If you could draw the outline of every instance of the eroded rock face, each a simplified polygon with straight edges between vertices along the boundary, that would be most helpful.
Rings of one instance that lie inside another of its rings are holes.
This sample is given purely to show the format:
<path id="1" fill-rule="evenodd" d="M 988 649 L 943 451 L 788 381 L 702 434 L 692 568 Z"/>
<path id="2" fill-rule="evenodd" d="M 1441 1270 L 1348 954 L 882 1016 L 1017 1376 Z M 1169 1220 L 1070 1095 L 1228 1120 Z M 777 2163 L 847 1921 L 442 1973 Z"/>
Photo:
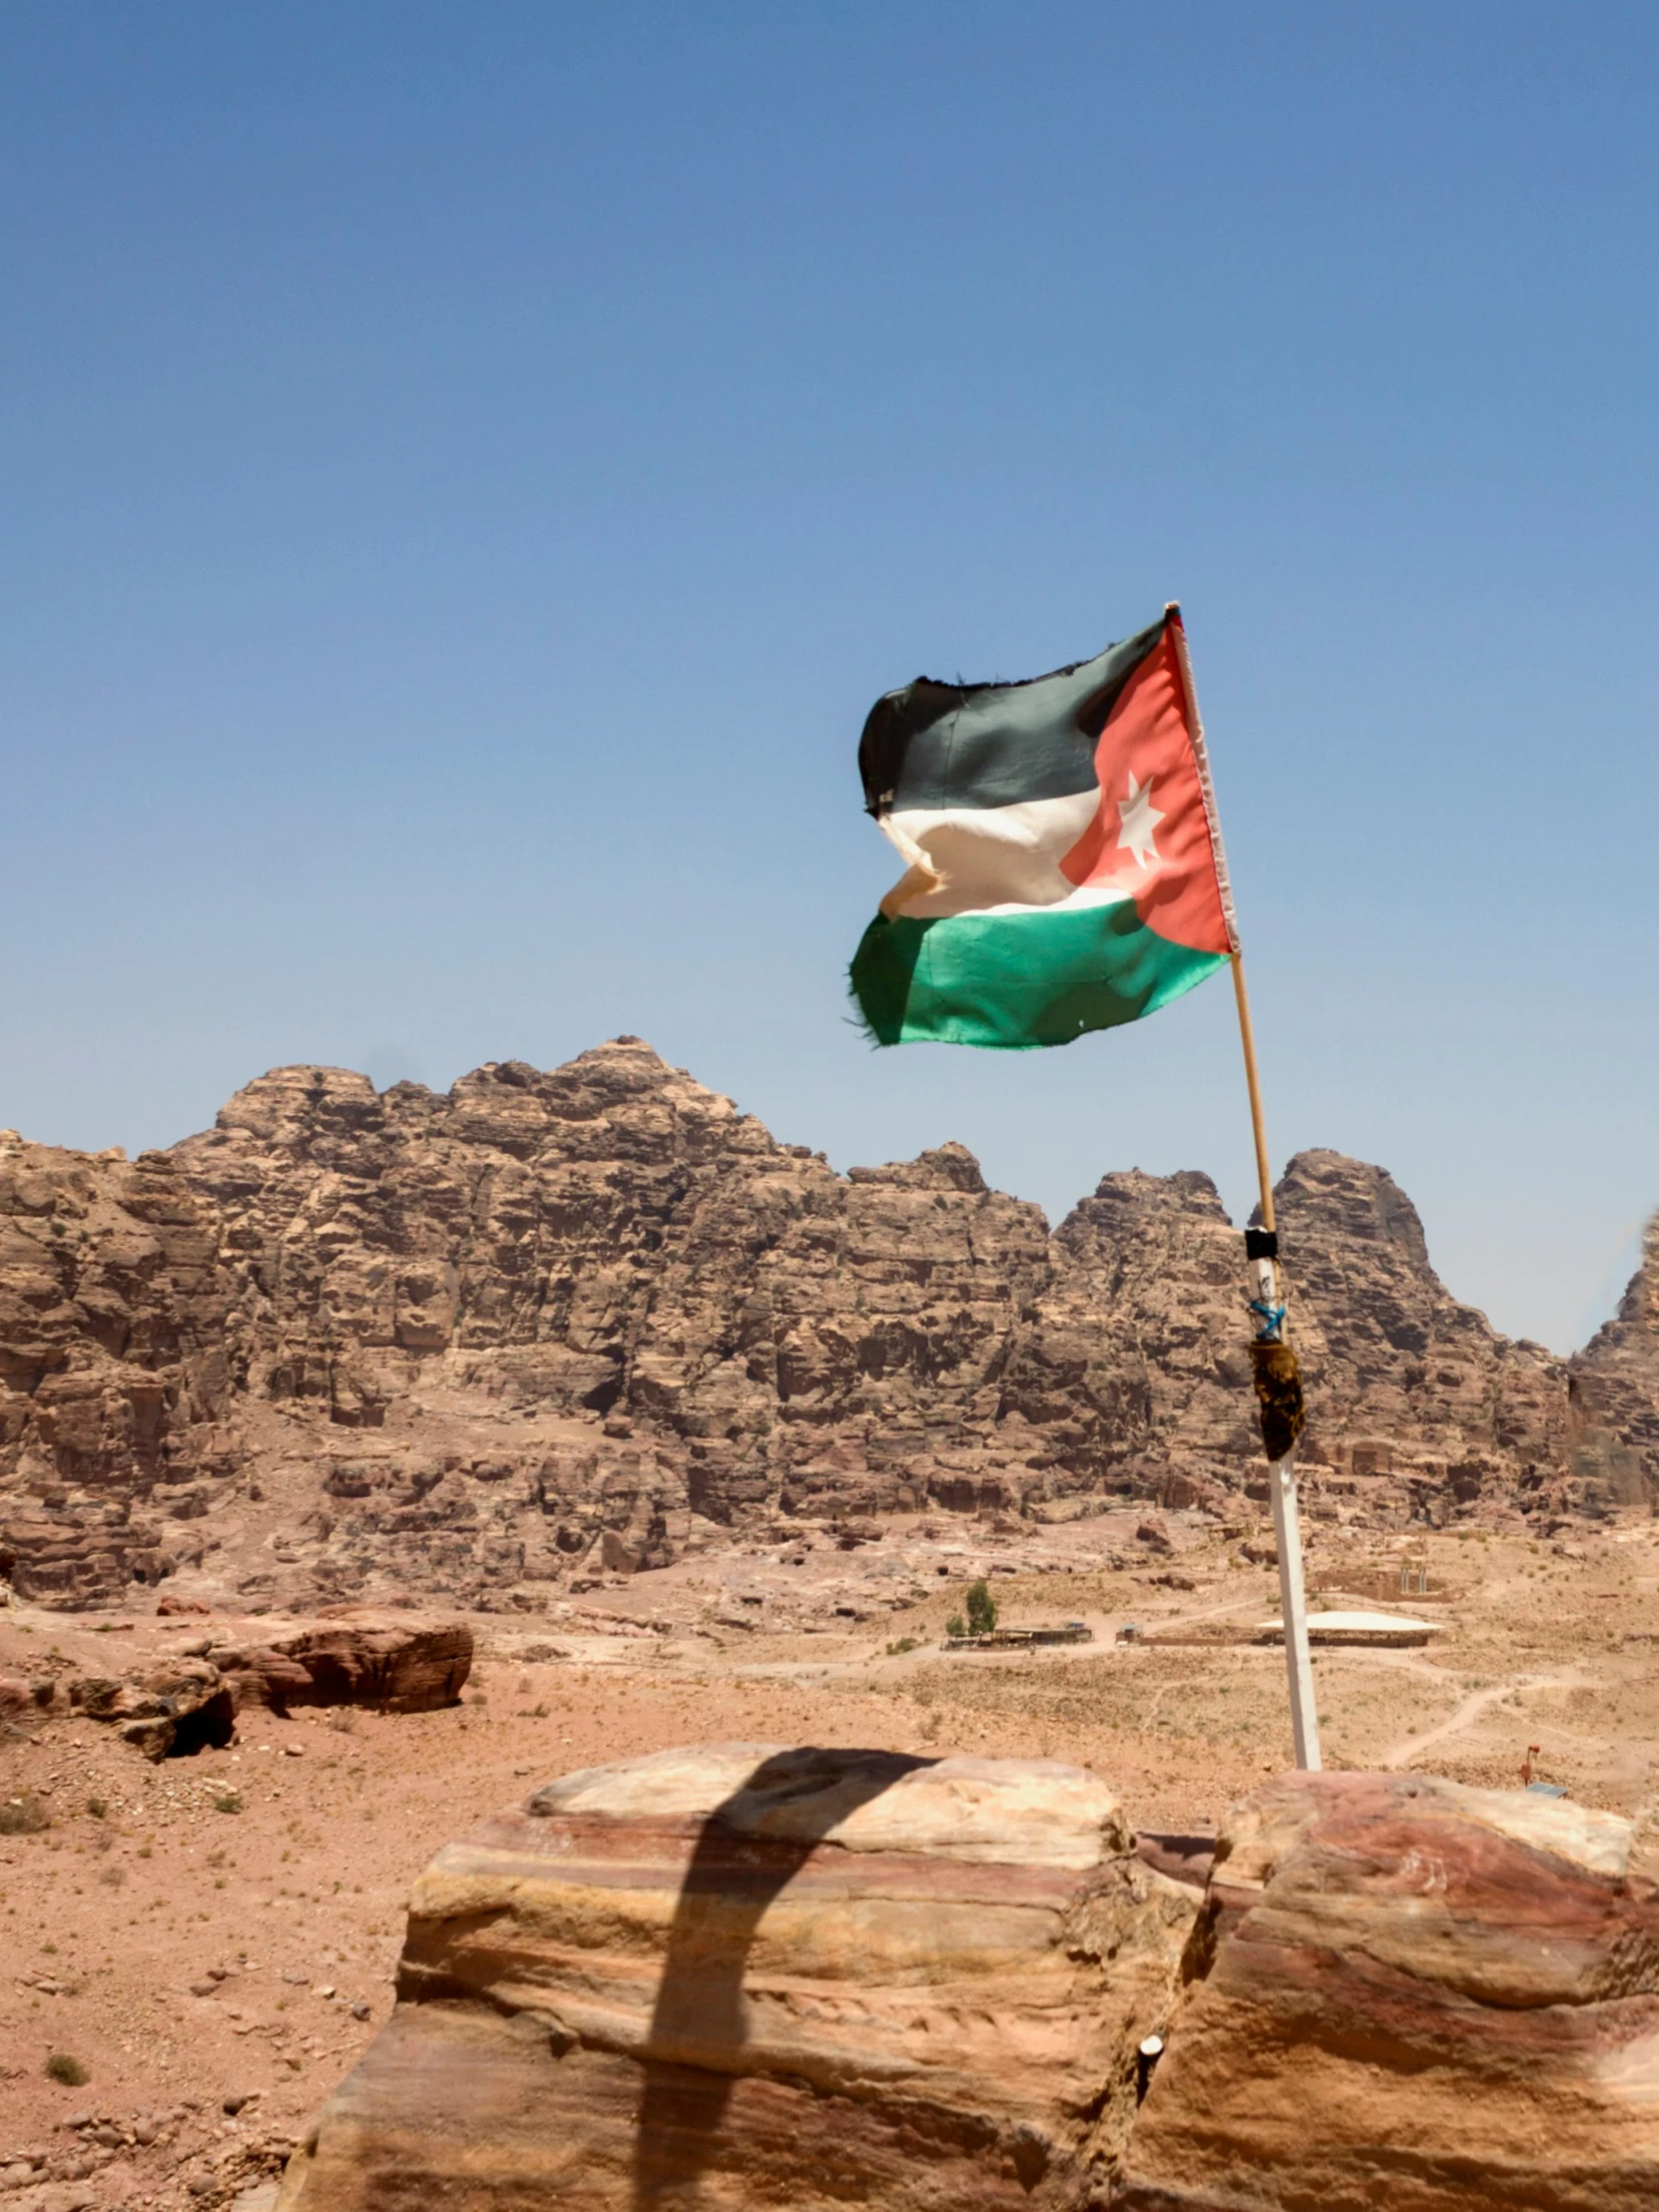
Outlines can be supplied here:
<path id="1" fill-rule="evenodd" d="M 1355 1479 L 1370 1501 L 1405 1517 L 1440 1518 L 1479 1500 L 1527 1498 L 1565 1468 L 1566 1368 L 1540 1349 L 1498 1337 L 1479 1313 L 1452 1300 L 1433 1271 L 1416 1211 L 1384 1171 L 1329 1151 L 1297 1154 L 1276 1190 L 1276 1212 L 1311 1410 L 1303 1464 Z M 1070 1420 L 1105 1476 L 1128 1461 L 1170 1504 L 1201 1502 L 1237 1485 L 1259 1454 L 1238 1237 L 1208 1176 L 1189 1172 L 1160 1179 L 1138 1173 L 1108 1175 L 1055 1231 L 1053 1275 L 1011 1364 L 1004 1401 L 1059 1435 Z"/>
<path id="2" fill-rule="evenodd" d="M 1207 1911 L 1215 1964 L 1179 2012 L 1130 2144 L 1114 2212 L 1509 2212 L 1518 2205 L 1615 2212 L 1659 2203 L 1659 1891 L 1630 1867 L 1631 1825 L 1612 1816 L 1521 1793 L 1475 1791 L 1421 1776 L 1291 1776 L 1266 1788 L 1223 1822 Z"/>
<path id="3" fill-rule="evenodd" d="M 26 1143 L 7 1133 L 0 1137 L 0 1558 L 20 1596 L 51 1604 L 115 1599 L 135 1583 L 155 1583 L 192 1550 L 189 1529 L 239 1462 L 235 1440 L 220 1427 L 231 1394 L 224 1349 L 225 1294 L 217 1259 L 219 1226 L 168 1157 L 148 1153 L 135 1163 Z"/>
<path id="4" fill-rule="evenodd" d="M 843 1466 L 832 1447 L 880 1432 L 887 1461 L 995 1414 L 994 1382 L 1020 1314 L 1048 1273 L 1048 1231 L 1038 1208 L 987 1191 L 972 1158 L 958 1145 L 843 1179 L 632 1040 L 619 1040 L 549 1074 L 515 1063 L 476 1071 L 444 1098 L 406 1084 L 378 1097 L 364 1078 L 329 1070 L 278 1070 L 237 1096 L 211 1133 L 176 1147 L 175 1159 L 225 1223 L 223 1262 L 235 1286 L 229 1334 L 234 1375 L 253 1395 L 321 1401 L 336 1425 L 371 1427 L 438 1363 L 444 1381 L 504 1404 L 630 1416 L 683 1446 L 635 1534 L 649 1550 L 651 1513 L 682 1507 L 719 1522 L 776 1499 L 791 1479 L 803 1495 L 870 1483 L 863 1452 Z M 594 1469 L 553 1467 L 554 1489 L 578 1503 Z M 576 1515 L 565 1549 L 585 1548 L 608 1522 Z"/>
<path id="5" fill-rule="evenodd" d="M 1168 2022 L 1199 1896 L 1138 1860 L 1113 1794 L 1086 1771 L 1045 1762 L 919 1760 L 886 1753 L 725 1746 L 657 1755 L 566 1777 L 440 1856 L 415 1886 L 393 2019 L 315 2120 L 279 2198 L 289 2212 L 402 2200 L 480 2209 L 555 2200 L 572 2208 L 680 2204 L 918 2207 L 1072 2205 L 1099 2199 L 1133 2116 L 1135 2043 Z"/>
<path id="6" fill-rule="evenodd" d="M 1315 1409 L 1314 1448 L 1364 1476 L 1395 1479 L 1419 1512 L 1533 1493 L 1560 1472 L 1566 1451 L 1565 1365 L 1537 1347 L 1496 1336 L 1481 1313 L 1450 1298 L 1429 1263 L 1421 1222 L 1410 1202 L 1384 1171 L 1328 1151 L 1297 1154 L 1276 1190 L 1275 1202 L 1295 1291 L 1298 1341 Z"/>
<path id="7" fill-rule="evenodd" d="M 118 1729 L 122 1737 L 153 1762 L 229 1745 L 235 1731 L 235 1694 L 216 1667 L 200 1657 L 185 1657 L 145 1670 L 136 1677 L 85 1676 L 69 1680 L 66 1691 L 71 1709 Z"/>
<path id="8" fill-rule="evenodd" d="M 258 1642 L 212 1639 L 208 1649 L 231 1690 L 237 1709 L 260 1704 L 279 1714 L 301 1706 L 353 1706 L 394 1713 L 431 1711 L 456 1703 L 470 1672 L 474 1648 L 473 1631 L 465 1623 L 360 1613 L 302 1625 L 262 1623 Z"/>
<path id="9" fill-rule="evenodd" d="M 1625 1292 L 1618 1313 L 1571 1363 L 1571 1431 L 1574 1502 L 1601 1510 L 1659 1499 L 1659 1220 L 1646 1228 L 1641 1263 Z"/>
<path id="10" fill-rule="evenodd" d="M 64 1685 L 70 1709 L 113 1727 L 154 1762 L 230 1743 L 238 1714 L 252 1705 L 282 1714 L 299 1707 L 355 1707 L 393 1713 L 428 1711 L 455 1704 L 471 1670 L 475 1639 L 466 1623 L 358 1613 L 316 1622 L 262 1621 L 258 1642 L 210 1625 L 185 1654 L 129 1675 L 73 1677 Z M 5 1684 L 0 1684 L 0 1711 L 5 1710 Z"/>
<path id="11" fill-rule="evenodd" d="M 397 1594 L 536 1609 L 538 1589 L 649 1569 L 757 1521 L 925 1507 L 1053 1517 L 1106 1493 L 1221 1507 L 1261 1478 L 1238 1236 L 1207 1176 L 1112 1173 L 1051 1233 L 1037 1208 L 990 1190 L 959 1144 L 841 1176 L 626 1037 L 547 1073 L 516 1062 L 480 1068 L 443 1095 L 321 1067 L 274 1070 L 232 1099 L 213 1130 L 134 1164 L 0 1142 L 0 1560 L 23 1595 L 52 1604 L 105 1603 L 220 1544 L 224 1507 L 277 1497 L 285 1516 L 228 1586 L 262 1603 L 329 1603 Z M 1646 1292 L 1574 1367 L 1574 1408 L 1563 1364 L 1499 1337 L 1437 1282 L 1412 1207 L 1382 1170 L 1320 1151 L 1297 1156 L 1279 1189 L 1282 1238 L 1313 1408 L 1304 1464 L 1384 1524 L 1519 1504 L 1539 1514 L 1659 1489 L 1659 1375 Z"/>

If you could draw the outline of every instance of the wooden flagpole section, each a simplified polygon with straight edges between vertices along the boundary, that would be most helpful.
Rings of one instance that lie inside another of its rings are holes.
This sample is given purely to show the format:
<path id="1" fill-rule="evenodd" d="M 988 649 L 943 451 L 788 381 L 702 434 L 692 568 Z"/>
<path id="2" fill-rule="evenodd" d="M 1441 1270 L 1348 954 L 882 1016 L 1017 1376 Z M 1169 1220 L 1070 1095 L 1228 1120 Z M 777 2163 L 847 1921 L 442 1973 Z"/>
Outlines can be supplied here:
<path id="1" fill-rule="evenodd" d="M 1181 674 L 1190 738 L 1204 801 L 1229 943 L 1252 1120 L 1260 1195 L 1261 1231 L 1246 1231 L 1248 1263 L 1256 1273 L 1253 1309 L 1262 1323 L 1253 1352 L 1258 1388 L 1276 1391 L 1273 1407 L 1263 1395 L 1264 1447 L 1272 1453 L 1271 1435 L 1285 1438 L 1278 1456 L 1269 1459 L 1296 1761 L 1299 1768 L 1317 1772 L 1321 1767 L 1317 1714 L 1308 1641 L 1305 1586 L 1295 1470 L 1295 1438 L 1301 1427 L 1300 1383 L 1289 1346 L 1277 1264 L 1277 1238 L 1271 1165 L 1266 1135 L 1259 1071 L 1238 927 L 1189 654 L 1178 602 L 1166 604 Z M 1287 1389 L 1295 1419 L 1286 1421 Z"/>
<path id="2" fill-rule="evenodd" d="M 1308 1633 L 1305 1585 L 1293 1446 L 1269 1466 L 1295 1754 L 1298 1769 L 1318 1772 L 1322 1766 Z M 1259 1182 L 1261 1226 L 1271 1244 L 1277 1239 L 1270 1155 L 1268 1150 L 1257 1057 L 1242 952 L 1234 950 L 1232 964 L 1251 1113 Z M 1267 1253 L 1251 1262 L 1257 1276 L 1256 1306 L 1269 1320 L 1262 1337 L 1288 1342 L 1276 1257 Z"/>

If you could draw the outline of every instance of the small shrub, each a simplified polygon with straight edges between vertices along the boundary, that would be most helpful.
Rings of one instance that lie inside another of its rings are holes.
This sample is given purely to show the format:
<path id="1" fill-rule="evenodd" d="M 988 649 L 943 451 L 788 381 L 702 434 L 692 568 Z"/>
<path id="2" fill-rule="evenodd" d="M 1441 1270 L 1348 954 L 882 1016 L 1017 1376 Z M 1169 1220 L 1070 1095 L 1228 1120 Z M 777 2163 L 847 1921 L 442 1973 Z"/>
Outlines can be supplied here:
<path id="1" fill-rule="evenodd" d="M 904 1636 L 886 1645 L 886 1655 L 891 1656 L 903 1655 L 918 1648 L 918 1641 L 915 1637 Z"/>
<path id="2" fill-rule="evenodd" d="M 545 1719 L 549 1717 L 549 1708 L 543 1703 L 539 1703 L 528 1710 L 528 1717 L 538 1719 Z"/>
<path id="3" fill-rule="evenodd" d="M 241 1794 L 235 1791 L 223 1791 L 215 1794 L 212 1801 L 214 1810 L 219 1813 L 227 1815 L 241 1814 L 244 1808 Z"/>
<path id="4" fill-rule="evenodd" d="M 0 1803 L 0 1835 L 16 1835 L 40 1833 L 50 1826 L 50 1816 L 39 1798 L 30 1793 Z"/>
<path id="5" fill-rule="evenodd" d="M 54 2052 L 46 2059 L 44 2071 L 49 2078 L 63 2086 L 78 2087 L 86 2084 L 90 2078 L 87 2068 L 76 2058 L 68 2053 Z"/>
<path id="6" fill-rule="evenodd" d="M 987 1634 L 994 1630 L 998 1615 L 998 1608 L 985 1580 L 980 1578 L 970 1585 L 966 1594 L 966 1613 L 969 1631 L 974 1634 Z"/>
<path id="7" fill-rule="evenodd" d="M 957 1638 L 965 1636 L 968 1632 L 966 1624 L 960 1614 L 953 1614 L 946 1620 L 946 1633 L 948 1637 Z"/>
<path id="8" fill-rule="evenodd" d="M 86 1809 L 89 1816 L 97 1820 L 102 1820 L 106 1817 L 108 1810 L 107 1802 L 101 1796 L 93 1796 L 88 1799 Z"/>

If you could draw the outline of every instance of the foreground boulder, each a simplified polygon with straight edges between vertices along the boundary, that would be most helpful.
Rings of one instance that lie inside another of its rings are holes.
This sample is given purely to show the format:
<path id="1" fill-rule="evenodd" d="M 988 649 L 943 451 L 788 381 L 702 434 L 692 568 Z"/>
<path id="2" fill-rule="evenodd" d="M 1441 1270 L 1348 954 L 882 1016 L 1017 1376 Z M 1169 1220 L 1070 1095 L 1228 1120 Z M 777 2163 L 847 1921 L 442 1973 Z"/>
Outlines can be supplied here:
<path id="1" fill-rule="evenodd" d="M 1632 1824 L 1554 1800 L 1395 1775 L 1292 1776 L 1270 1784 L 1227 1816 L 1210 1858 L 1194 1838 L 1131 1839 L 1112 1793 L 1087 1771 L 1051 1764 L 729 1746 L 671 1752 L 566 1777 L 439 1856 L 415 1887 L 393 2018 L 315 2119 L 284 2180 L 279 2212 L 359 2212 L 393 2204 L 486 2212 L 556 2203 L 567 2212 L 877 2206 L 888 2212 L 1036 2206 L 1061 2212 L 1631 2212 L 1659 2206 L 1659 1886 L 1631 1866 Z M 1168 2042 L 1137 2113 L 1136 2047 L 1151 2032 Z"/>
<path id="2" fill-rule="evenodd" d="M 709 2200 L 725 2207 L 880 2205 L 884 2212 L 1082 2204 L 1102 2197 L 1134 2113 L 1136 2043 L 1169 2022 L 1201 1895 L 1142 1863 L 1111 1790 L 1084 1770 L 1055 1764 L 727 1745 L 658 1755 L 566 1777 L 439 1856 L 415 1887 L 393 2018 L 316 2119 L 282 2186 L 282 2212 L 332 2212 L 372 2205 L 619 2208 Z"/>
<path id="3" fill-rule="evenodd" d="M 1630 1868 L 1630 1823 L 1524 1793 L 1476 1791 L 1419 1776 L 1292 1776 L 1263 1790 L 1223 1824 L 1206 1912 L 1215 1965 L 1178 2017 L 1133 2135 L 1115 2212 L 1630 2212 L 1659 2205 L 1659 1892 Z"/>

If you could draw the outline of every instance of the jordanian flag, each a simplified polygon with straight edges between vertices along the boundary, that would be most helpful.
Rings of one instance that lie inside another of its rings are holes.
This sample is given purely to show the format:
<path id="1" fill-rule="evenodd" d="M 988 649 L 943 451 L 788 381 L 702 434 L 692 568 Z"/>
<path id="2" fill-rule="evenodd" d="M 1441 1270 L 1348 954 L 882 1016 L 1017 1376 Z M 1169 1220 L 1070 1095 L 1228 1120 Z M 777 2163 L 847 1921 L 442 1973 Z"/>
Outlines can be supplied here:
<path id="1" fill-rule="evenodd" d="M 1227 961 L 1239 941 L 1179 610 L 1172 605 L 1157 624 L 1094 659 L 1024 683 L 951 685 L 923 678 L 879 700 L 868 716 L 858 753 L 867 809 L 909 865 L 865 931 L 851 966 L 851 985 L 868 1031 L 882 1045 L 924 1040 L 1007 1048 L 1065 1044 L 1083 1033 L 1140 1019 L 1189 990 Z"/>

